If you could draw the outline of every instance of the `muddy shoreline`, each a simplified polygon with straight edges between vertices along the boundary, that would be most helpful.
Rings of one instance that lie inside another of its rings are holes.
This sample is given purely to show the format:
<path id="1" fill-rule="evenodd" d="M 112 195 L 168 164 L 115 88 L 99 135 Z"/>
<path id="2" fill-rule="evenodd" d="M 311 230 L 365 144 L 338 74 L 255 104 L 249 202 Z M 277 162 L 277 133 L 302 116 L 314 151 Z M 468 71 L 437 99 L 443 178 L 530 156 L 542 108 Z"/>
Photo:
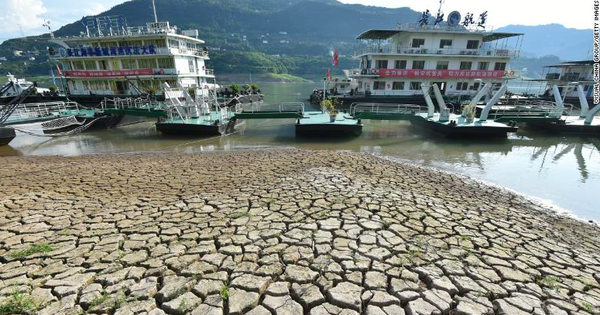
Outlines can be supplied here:
<path id="1" fill-rule="evenodd" d="M 15 291 L 35 302 L 21 307 L 38 314 L 437 314 L 597 314 L 600 309 L 600 227 L 554 213 L 543 206 L 511 192 L 443 172 L 392 162 L 367 154 L 324 151 L 284 150 L 258 150 L 196 154 L 135 154 L 102 156 L 4 158 L 0 179 L 0 304 L 15 305 Z"/>

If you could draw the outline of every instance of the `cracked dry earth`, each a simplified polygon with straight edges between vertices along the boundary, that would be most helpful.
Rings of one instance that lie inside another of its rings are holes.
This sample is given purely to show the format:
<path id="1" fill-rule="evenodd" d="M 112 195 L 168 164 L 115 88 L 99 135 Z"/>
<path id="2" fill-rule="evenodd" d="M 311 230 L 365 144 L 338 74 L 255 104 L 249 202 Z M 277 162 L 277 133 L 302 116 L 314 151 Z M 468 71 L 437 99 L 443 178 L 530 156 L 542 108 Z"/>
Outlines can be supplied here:
<path id="1" fill-rule="evenodd" d="M 395 163 L 364 154 L 318 151 L 273 150 L 189 155 L 134 155 L 26 158 L 4 158 L 0 174 L 0 304 L 11 304 L 15 291 L 35 301 L 29 312 L 46 315 L 71 314 L 308 314 L 312 315 L 493 314 L 544 314 L 551 315 L 600 314 L 600 229 L 596 226 L 555 215 L 525 199 L 501 190 L 440 172 Z"/>

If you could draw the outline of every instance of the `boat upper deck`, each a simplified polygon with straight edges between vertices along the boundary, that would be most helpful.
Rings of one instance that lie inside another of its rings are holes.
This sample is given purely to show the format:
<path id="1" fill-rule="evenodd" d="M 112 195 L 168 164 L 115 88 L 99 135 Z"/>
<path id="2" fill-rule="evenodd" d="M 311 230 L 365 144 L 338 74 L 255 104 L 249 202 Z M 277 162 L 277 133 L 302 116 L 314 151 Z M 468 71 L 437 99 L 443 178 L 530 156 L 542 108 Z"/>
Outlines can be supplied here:
<path id="1" fill-rule="evenodd" d="M 519 49 L 511 49 L 508 45 L 496 45 L 491 43 L 499 40 L 522 36 L 522 33 L 493 32 L 486 29 L 468 28 L 461 26 L 452 27 L 439 25 L 419 25 L 415 23 L 400 24 L 397 29 L 372 29 L 364 32 L 357 37 L 358 44 L 355 50 L 355 57 L 366 55 L 420 55 L 469 57 L 514 58 L 519 56 Z"/>

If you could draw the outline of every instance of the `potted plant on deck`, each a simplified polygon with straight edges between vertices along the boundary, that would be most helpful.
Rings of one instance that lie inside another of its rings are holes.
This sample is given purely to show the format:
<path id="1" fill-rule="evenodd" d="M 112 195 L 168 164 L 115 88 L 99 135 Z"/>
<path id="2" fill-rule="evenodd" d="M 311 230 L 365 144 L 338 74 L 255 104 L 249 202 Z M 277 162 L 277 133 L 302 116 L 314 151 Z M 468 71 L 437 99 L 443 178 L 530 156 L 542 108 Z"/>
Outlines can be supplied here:
<path id="1" fill-rule="evenodd" d="M 322 101 L 321 102 L 321 106 L 322 110 L 329 113 L 330 119 L 331 122 L 335 122 L 338 112 L 335 107 L 336 107 L 336 102 L 335 102 L 330 99 L 326 99 Z"/>

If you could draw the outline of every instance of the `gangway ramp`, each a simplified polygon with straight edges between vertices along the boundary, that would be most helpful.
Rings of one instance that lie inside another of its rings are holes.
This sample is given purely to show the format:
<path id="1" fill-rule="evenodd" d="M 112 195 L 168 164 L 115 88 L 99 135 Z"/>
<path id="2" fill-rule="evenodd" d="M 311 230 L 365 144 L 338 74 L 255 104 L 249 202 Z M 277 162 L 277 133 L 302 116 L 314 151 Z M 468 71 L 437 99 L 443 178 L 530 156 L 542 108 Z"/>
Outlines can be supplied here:
<path id="1" fill-rule="evenodd" d="M 137 116 L 155 118 L 167 116 L 167 110 L 169 105 L 163 102 L 153 101 L 141 98 L 127 98 L 125 99 L 105 99 L 101 104 L 101 109 L 105 114 L 114 115 L 120 115 Z"/>
<path id="2" fill-rule="evenodd" d="M 411 120 L 415 115 L 419 114 L 425 110 L 425 108 L 418 105 L 410 104 L 379 103 L 353 103 L 350 107 L 350 113 L 354 118 L 358 119 L 381 120 Z"/>
<path id="3" fill-rule="evenodd" d="M 304 117 L 305 107 L 303 103 L 299 102 L 286 102 L 288 103 L 274 104 L 251 103 L 245 104 L 239 104 L 233 119 L 299 119 Z"/>

